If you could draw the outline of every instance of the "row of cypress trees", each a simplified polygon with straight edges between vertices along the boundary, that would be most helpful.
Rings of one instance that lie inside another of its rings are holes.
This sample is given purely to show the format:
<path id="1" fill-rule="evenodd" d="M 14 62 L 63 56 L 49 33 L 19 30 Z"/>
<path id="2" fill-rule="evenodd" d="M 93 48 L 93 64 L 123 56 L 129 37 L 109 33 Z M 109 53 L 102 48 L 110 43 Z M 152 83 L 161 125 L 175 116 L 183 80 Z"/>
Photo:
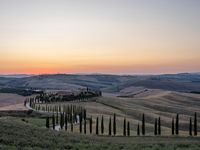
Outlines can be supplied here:
<path id="1" fill-rule="evenodd" d="M 155 120 L 154 131 L 154 135 L 161 135 L 161 121 L 159 116 L 158 120 L 156 117 Z"/>
<path id="2" fill-rule="evenodd" d="M 102 96 L 102 92 L 98 90 L 89 89 L 87 88 L 88 89 L 79 92 L 75 94 L 76 93 L 69 93 L 65 95 L 59 95 L 58 93 L 52 94 L 54 93 L 41 93 L 41 94 L 36 96 L 29 99 L 26 99 L 24 103 L 25 106 L 27 102 L 32 103 L 44 103 L 42 104 L 47 103 L 58 102 L 75 101 L 84 101 L 91 98 L 96 97 Z"/>
<path id="3" fill-rule="evenodd" d="M 60 127 L 61 130 L 62 128 L 63 130 L 64 126 L 66 131 L 68 129 L 68 125 L 72 126 L 71 127 L 71 131 L 73 131 L 73 124 L 78 123 L 81 125 L 82 125 L 82 121 L 83 119 L 86 123 L 86 109 L 85 109 L 82 107 L 77 107 L 74 105 L 70 105 L 70 107 L 66 107 L 69 109 L 63 109 L 63 111 L 58 111 L 57 109 L 57 112 L 53 112 L 53 114 L 51 118 L 52 118 L 52 127 L 54 130 L 56 126 Z M 50 125 L 50 117 L 47 117 L 46 122 L 46 127 L 48 128 L 50 127 L 49 123 Z M 82 132 L 82 127 L 80 129 Z"/>
<path id="4" fill-rule="evenodd" d="M 197 131 L 198 133 L 197 128 L 197 114 L 195 111 L 194 120 L 194 124 L 192 125 L 192 117 L 190 117 L 189 124 L 189 135 L 192 136 L 192 131 L 194 130 L 194 135 L 195 136 L 197 136 Z M 172 119 L 172 129 L 171 127 L 172 131 L 172 135 L 177 134 L 175 135 L 179 135 L 179 114 L 177 114 L 176 117 L 176 122 L 175 122 L 173 117 Z M 194 127 L 194 129 L 192 128 L 193 125 Z"/>
<path id="5" fill-rule="evenodd" d="M 194 136 L 197 136 L 197 131 L 198 133 L 197 128 L 197 114 L 195 111 L 194 120 L 194 128 L 193 130 L 192 125 L 193 127 L 192 122 L 192 117 L 190 117 L 189 130 L 189 135 L 192 136 L 192 131 L 195 130 L 194 131 Z"/>
<path id="6" fill-rule="evenodd" d="M 109 118 L 108 129 L 108 135 L 111 136 L 111 135 L 116 136 L 117 132 L 116 131 L 116 114 L 114 114 L 113 117 L 113 122 L 111 117 Z M 99 124 L 100 126 L 100 131 L 103 136 L 104 132 L 104 116 L 102 115 L 101 119 L 101 123 L 99 123 L 99 117 L 96 118 L 96 129 L 95 134 L 98 135 L 99 135 Z M 127 127 L 128 128 L 124 127 L 124 135 L 126 135 L 130 136 L 130 122 L 127 123 Z M 92 118 L 91 116 L 89 124 L 90 134 L 92 133 Z M 126 126 L 126 118 L 125 121 L 124 126 Z"/>
<path id="7" fill-rule="evenodd" d="M 65 130 L 67 130 L 68 126 L 68 122 L 70 122 L 71 126 L 71 130 L 73 133 L 73 125 L 74 123 L 72 119 L 74 117 L 71 117 L 71 119 L 68 119 L 68 114 L 62 113 L 60 113 L 60 127 L 62 130 L 65 125 Z M 79 130 L 81 134 L 82 132 L 82 125 L 84 128 L 84 133 L 85 135 L 87 131 L 86 129 L 87 123 L 86 113 L 85 115 L 83 111 L 83 115 L 82 112 L 79 117 L 80 119 L 79 126 Z M 116 114 L 114 114 L 113 117 L 113 125 L 110 116 L 109 123 L 109 134 L 107 134 L 111 136 L 111 135 L 115 136 L 116 134 Z M 127 128 L 126 125 L 126 118 L 124 118 L 124 136 L 130 136 L 130 122 L 127 123 Z M 58 112 L 55 116 L 53 113 L 52 120 L 52 126 L 54 130 L 57 123 L 58 125 Z M 104 117 L 102 114 L 101 121 L 101 134 L 104 134 Z M 97 117 L 96 120 L 96 135 L 99 135 L 99 117 Z M 89 131 L 91 135 L 92 133 L 92 125 L 93 123 L 92 119 L 92 115 L 91 118 L 87 119 L 89 120 Z M 50 117 L 47 117 L 46 120 L 46 127 L 49 128 L 50 128 Z"/>
<path id="8" fill-rule="evenodd" d="M 54 112 L 54 113 L 56 112 L 61 113 L 59 112 L 64 112 L 71 113 L 72 111 L 75 112 L 79 111 L 79 112 L 83 110 L 84 108 L 80 106 L 74 104 L 72 105 L 73 104 L 69 105 L 63 105 L 59 104 L 59 105 L 54 104 L 56 105 L 42 104 L 43 105 L 32 103 L 31 107 L 36 110 L 39 111 L 49 112 L 50 113 Z"/>
<path id="9" fill-rule="evenodd" d="M 87 121 L 88 119 L 89 125 L 89 133 L 92 134 L 92 123 L 93 125 L 92 115 L 91 117 L 87 119 L 86 114 L 86 111 L 84 111 L 79 114 L 79 129 L 80 133 L 84 132 L 85 135 L 87 131 Z M 73 123 L 74 125 L 73 117 L 70 117 L 68 120 L 69 115 L 64 113 L 60 113 L 60 126 L 62 130 L 65 124 L 65 129 L 66 131 L 68 127 L 68 123 L 69 121 L 71 128 L 72 133 L 73 131 Z M 108 135 L 111 136 L 111 135 L 116 136 L 116 114 L 114 114 L 113 117 L 113 122 L 111 117 L 109 118 L 108 129 Z M 172 120 L 172 124 L 171 128 L 172 132 L 172 135 L 179 135 L 179 114 L 176 115 L 176 119 L 175 121 L 173 117 Z M 161 118 L 159 117 L 157 118 L 155 118 L 154 129 L 154 135 L 161 135 Z M 130 122 L 125 119 L 127 118 L 124 118 L 123 131 L 123 136 L 130 136 Z M 145 116 L 143 113 L 142 117 L 142 121 L 141 132 L 144 137 L 145 133 Z M 197 113 L 195 113 L 194 118 L 194 136 L 197 136 Z M 102 114 L 100 126 L 100 131 L 103 136 L 104 132 L 104 117 Z M 58 123 L 58 115 L 55 116 L 54 113 L 52 119 L 53 129 L 55 129 L 55 124 Z M 96 120 L 96 129 L 95 134 L 97 135 L 101 134 L 99 132 L 99 117 L 97 117 Z M 189 129 L 189 135 L 192 136 L 192 130 L 193 132 L 192 123 L 192 119 L 190 116 Z M 50 125 L 49 117 L 47 117 L 46 122 L 46 127 L 48 128 L 50 127 L 49 123 Z M 138 122 L 137 131 L 137 135 L 140 136 L 140 125 Z"/>

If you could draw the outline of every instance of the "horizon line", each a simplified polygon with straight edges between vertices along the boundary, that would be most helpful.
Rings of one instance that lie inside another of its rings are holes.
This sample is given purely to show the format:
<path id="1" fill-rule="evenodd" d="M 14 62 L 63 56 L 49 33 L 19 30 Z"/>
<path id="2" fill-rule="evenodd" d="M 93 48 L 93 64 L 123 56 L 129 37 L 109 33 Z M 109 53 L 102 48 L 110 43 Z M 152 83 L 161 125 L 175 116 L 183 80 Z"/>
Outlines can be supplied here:
<path id="1" fill-rule="evenodd" d="M 21 76 L 19 75 L 23 76 L 21 75 L 32 76 L 47 75 L 63 75 L 61 74 L 66 75 L 165 75 L 170 74 L 168 75 L 183 74 L 195 74 L 200 73 L 200 71 L 195 71 L 197 72 L 184 72 L 168 73 L 58 73 L 60 72 L 56 73 L 40 73 L 42 74 L 38 73 L 34 74 L 30 73 L 31 74 L 27 73 L 0 73 L 0 76 Z"/>

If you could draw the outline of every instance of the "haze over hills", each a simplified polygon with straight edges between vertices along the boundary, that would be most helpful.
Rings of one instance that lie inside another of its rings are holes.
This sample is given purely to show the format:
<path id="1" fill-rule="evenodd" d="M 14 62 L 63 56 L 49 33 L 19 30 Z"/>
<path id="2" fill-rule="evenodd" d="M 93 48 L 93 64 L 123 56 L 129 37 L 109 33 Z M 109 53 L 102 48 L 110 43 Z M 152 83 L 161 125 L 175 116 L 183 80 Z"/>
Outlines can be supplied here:
<path id="1" fill-rule="evenodd" d="M 0 73 L 0 77 L 11 78 L 21 78 L 34 76 L 35 75 L 27 74 L 5 74 L 1 75 Z"/>
<path id="2" fill-rule="evenodd" d="M 81 88 L 88 87 L 96 89 L 100 89 L 105 92 L 109 92 L 111 93 L 129 90 L 128 89 L 133 87 L 140 91 L 142 89 L 157 89 L 173 91 L 184 92 L 200 92 L 200 73 L 182 73 L 180 74 L 174 74 L 152 75 L 116 75 L 96 74 L 88 75 L 66 74 L 55 74 L 37 75 L 31 76 L 33 75 L 23 75 L 15 76 L 11 75 L 9 76 L 3 75 L 5 76 L 0 76 L 0 88 L 26 88 L 47 89 L 70 90 L 75 90 Z"/>

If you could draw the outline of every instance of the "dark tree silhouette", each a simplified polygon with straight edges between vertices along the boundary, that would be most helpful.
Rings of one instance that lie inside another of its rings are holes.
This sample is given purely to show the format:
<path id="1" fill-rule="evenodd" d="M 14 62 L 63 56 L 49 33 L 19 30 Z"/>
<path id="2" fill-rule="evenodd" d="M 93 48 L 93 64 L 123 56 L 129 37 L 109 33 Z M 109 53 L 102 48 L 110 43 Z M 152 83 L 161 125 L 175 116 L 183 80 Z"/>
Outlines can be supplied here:
<path id="1" fill-rule="evenodd" d="M 91 115 L 90 122 L 90 127 L 89 125 L 90 130 L 90 134 L 92 134 L 92 117 Z"/>
<path id="2" fill-rule="evenodd" d="M 137 131 L 137 135 L 140 136 L 140 126 L 138 122 Z"/>
<path id="3" fill-rule="evenodd" d="M 174 129 L 175 131 L 174 126 L 174 118 L 172 118 L 172 129 L 171 127 L 172 131 L 172 135 L 174 135 Z"/>
<path id="4" fill-rule="evenodd" d="M 84 120 L 86 120 L 86 110 L 85 108 L 83 113 L 84 117 Z"/>
<path id="5" fill-rule="evenodd" d="M 84 120 L 84 134 L 86 134 L 86 120 Z"/>
<path id="6" fill-rule="evenodd" d="M 71 116 L 71 132 L 73 132 L 73 117 L 72 112 L 70 116 Z"/>
<path id="7" fill-rule="evenodd" d="M 113 121 L 113 134 L 115 137 L 116 133 L 116 114 L 114 112 Z"/>
<path id="8" fill-rule="evenodd" d="M 126 118 L 124 118 L 124 124 L 123 131 L 123 135 L 126 136 Z"/>
<path id="9" fill-rule="evenodd" d="M 62 130 L 62 115 L 61 112 L 59 118 L 60 116 L 60 121 L 59 119 L 60 123 L 60 127 Z"/>
<path id="10" fill-rule="evenodd" d="M 80 113 L 79 116 L 79 122 L 80 120 L 79 125 L 80 125 L 79 128 L 81 134 L 82 132 L 82 113 Z"/>
<path id="11" fill-rule="evenodd" d="M 65 115 L 65 129 L 67 132 L 68 124 L 68 118 L 66 113 Z"/>
<path id="12" fill-rule="evenodd" d="M 142 118 L 142 135 L 145 135 L 145 115 L 143 113 Z"/>
<path id="13" fill-rule="evenodd" d="M 110 116 L 109 123 L 109 134 L 111 137 L 111 118 Z"/>
<path id="14" fill-rule="evenodd" d="M 194 136 L 197 136 L 197 113 L 195 111 L 194 122 Z"/>
<path id="15" fill-rule="evenodd" d="M 157 135 L 157 117 L 155 120 L 154 131 L 154 135 Z"/>
<path id="16" fill-rule="evenodd" d="M 46 128 L 49 128 L 49 117 L 47 117 L 46 120 Z"/>
<path id="17" fill-rule="evenodd" d="M 58 124 L 58 111 L 56 114 L 56 124 Z"/>
<path id="18" fill-rule="evenodd" d="M 128 120 L 127 127 L 127 135 L 130 136 L 130 122 Z"/>
<path id="19" fill-rule="evenodd" d="M 161 135 L 161 120 L 159 116 L 158 121 L 158 135 Z"/>
<path id="20" fill-rule="evenodd" d="M 180 134 L 179 133 L 179 114 L 177 114 L 176 119 L 176 135 Z"/>
<path id="21" fill-rule="evenodd" d="M 96 135 L 100 134 L 99 133 L 99 127 L 98 116 L 96 119 Z"/>
<path id="22" fill-rule="evenodd" d="M 53 130 L 55 130 L 55 117 L 53 113 L 52 120 Z"/>
<path id="23" fill-rule="evenodd" d="M 190 117 L 189 130 L 189 135 L 192 136 L 192 118 Z"/>
<path id="24" fill-rule="evenodd" d="M 101 134 L 104 134 L 104 118 L 102 114 L 101 125 Z"/>

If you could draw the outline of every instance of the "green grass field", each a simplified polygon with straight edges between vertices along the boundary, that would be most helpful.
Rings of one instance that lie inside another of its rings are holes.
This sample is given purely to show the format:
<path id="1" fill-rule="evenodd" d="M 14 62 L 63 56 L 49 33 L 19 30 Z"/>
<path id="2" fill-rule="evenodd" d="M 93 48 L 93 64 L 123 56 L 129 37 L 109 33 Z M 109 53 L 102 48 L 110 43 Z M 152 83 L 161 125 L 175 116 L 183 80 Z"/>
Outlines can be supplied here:
<path id="1" fill-rule="evenodd" d="M 109 149 L 118 150 L 129 150 L 134 149 L 138 150 L 142 149 L 149 150 L 186 150 L 190 149 L 192 150 L 196 150 L 200 149 L 200 137 L 156 137 L 113 137 L 89 135 L 82 135 L 75 133 L 69 133 L 64 131 L 58 132 L 50 129 L 46 129 L 43 124 L 45 119 L 33 118 L 27 118 L 5 117 L 0 117 L 0 149 L 44 149 L 64 149 L 85 150 L 83 149 L 99 150 L 103 149 L 105 150 Z"/>
<path id="2" fill-rule="evenodd" d="M 75 133 L 71 133 L 63 131 L 60 132 L 54 131 L 50 129 L 46 129 L 43 124 L 45 122 L 44 119 L 35 118 L 7 117 L 0 117 L 0 149 L 44 149 L 64 149 L 85 150 L 83 149 L 99 150 L 103 149 L 105 150 L 110 149 L 117 150 L 128 149 L 126 150 L 134 149 L 138 150 L 142 149 L 149 150 L 161 150 L 159 149 L 166 150 L 200 150 L 200 137 L 148 137 L 150 136 L 144 137 L 113 137 L 89 135 L 82 135 Z"/>

